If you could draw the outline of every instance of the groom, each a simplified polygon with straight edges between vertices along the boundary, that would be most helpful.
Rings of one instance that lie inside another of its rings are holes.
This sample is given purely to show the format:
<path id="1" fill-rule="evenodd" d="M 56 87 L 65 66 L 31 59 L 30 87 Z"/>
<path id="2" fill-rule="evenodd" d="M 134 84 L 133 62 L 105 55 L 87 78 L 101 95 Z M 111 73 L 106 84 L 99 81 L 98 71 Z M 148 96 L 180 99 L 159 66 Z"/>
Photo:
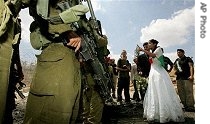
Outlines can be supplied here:
<path id="1" fill-rule="evenodd" d="M 149 75 L 150 69 L 150 65 L 151 65 L 149 61 L 149 56 L 145 53 L 142 54 L 138 56 L 137 68 L 138 72 L 142 75 L 140 76 L 147 78 Z M 143 90 L 143 87 L 140 87 L 141 100 L 144 100 L 145 91 L 147 90 Z M 150 49 L 148 43 L 149 42 L 145 42 L 144 44 L 143 42 L 143 46 L 145 50 L 150 51 Z"/>

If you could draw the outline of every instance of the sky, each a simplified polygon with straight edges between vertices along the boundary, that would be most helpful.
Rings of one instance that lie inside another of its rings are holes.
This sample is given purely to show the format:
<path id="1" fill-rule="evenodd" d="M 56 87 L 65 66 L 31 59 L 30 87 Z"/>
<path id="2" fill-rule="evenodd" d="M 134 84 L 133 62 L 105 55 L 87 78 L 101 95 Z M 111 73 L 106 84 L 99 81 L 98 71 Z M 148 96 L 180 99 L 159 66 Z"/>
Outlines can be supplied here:
<path id="1" fill-rule="evenodd" d="M 95 14 L 96 18 L 101 21 L 102 26 L 103 30 L 103 34 L 107 35 L 108 39 L 108 47 L 111 53 L 109 56 L 117 60 L 119 59 L 121 51 L 124 49 L 128 52 L 128 59 L 132 64 L 135 51 L 136 45 L 142 46 L 142 44 L 150 39 L 155 39 L 159 41 L 158 45 L 164 48 L 164 54 L 170 58 L 173 62 L 177 57 L 176 53 L 176 49 L 181 48 L 185 50 L 186 56 L 189 56 L 195 58 L 195 1 L 193 0 L 91 0 Z M 35 55 L 41 52 L 33 49 L 30 44 L 29 35 L 29 25 L 33 19 L 28 15 L 28 9 L 23 9 L 20 14 L 20 18 L 22 19 L 22 30 L 21 53 L 21 59 L 27 61 L 32 62 L 36 60 Z M 88 12 L 87 16 L 91 15 Z"/>

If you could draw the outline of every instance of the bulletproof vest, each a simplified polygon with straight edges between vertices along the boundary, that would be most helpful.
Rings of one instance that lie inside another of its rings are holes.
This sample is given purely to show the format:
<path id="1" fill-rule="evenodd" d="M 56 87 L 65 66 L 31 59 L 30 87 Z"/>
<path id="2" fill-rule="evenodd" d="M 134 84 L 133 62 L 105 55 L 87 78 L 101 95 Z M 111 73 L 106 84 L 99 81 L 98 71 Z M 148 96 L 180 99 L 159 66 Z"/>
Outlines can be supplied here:
<path id="1" fill-rule="evenodd" d="M 78 0 L 33 0 L 33 4 L 32 2 L 29 8 L 29 12 L 30 14 L 34 19 L 36 23 L 34 23 L 30 29 L 31 32 L 35 30 L 38 26 L 40 28 L 41 34 L 45 35 L 43 36 L 48 36 L 49 34 L 47 33 L 48 31 L 52 33 L 53 32 L 61 32 L 63 31 L 59 31 L 59 27 L 55 27 L 57 28 L 56 31 L 51 31 L 52 28 L 49 27 L 53 27 L 58 24 L 60 24 L 61 25 L 65 23 L 61 18 L 59 14 L 61 10 L 59 7 L 59 4 L 64 3 L 68 3 L 68 6 L 71 7 L 76 5 Z M 66 29 L 67 27 L 68 26 L 62 26 L 62 28 L 65 28 L 61 30 L 70 30 L 68 29 L 70 28 Z M 69 14 L 69 17 L 73 17 L 73 16 Z M 76 12 L 79 13 L 79 11 Z M 82 13 L 82 10 L 81 11 Z"/>
<path id="2" fill-rule="evenodd" d="M 30 16 L 32 16 L 33 17 L 35 21 L 32 22 L 30 26 L 30 28 L 31 36 L 30 34 L 31 40 L 31 44 L 34 49 L 41 49 L 46 46 L 51 42 L 49 41 L 53 41 L 53 39 L 54 35 L 49 33 L 49 21 L 47 19 L 49 15 L 49 6 L 56 6 L 56 4 L 58 0 L 32 0 L 30 1 L 29 12 Z M 35 40 L 33 39 L 37 38 L 40 40 Z"/>

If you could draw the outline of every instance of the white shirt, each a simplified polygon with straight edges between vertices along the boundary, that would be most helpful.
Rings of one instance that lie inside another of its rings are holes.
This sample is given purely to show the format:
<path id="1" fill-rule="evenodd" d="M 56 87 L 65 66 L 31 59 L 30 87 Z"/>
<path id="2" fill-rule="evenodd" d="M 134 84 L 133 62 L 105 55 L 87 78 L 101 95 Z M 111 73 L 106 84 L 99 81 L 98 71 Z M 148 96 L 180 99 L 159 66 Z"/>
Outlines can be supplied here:
<path id="1" fill-rule="evenodd" d="M 131 67 L 131 81 L 133 81 L 136 74 L 137 75 L 138 74 L 137 69 L 137 65 L 135 64 L 134 63 Z"/>

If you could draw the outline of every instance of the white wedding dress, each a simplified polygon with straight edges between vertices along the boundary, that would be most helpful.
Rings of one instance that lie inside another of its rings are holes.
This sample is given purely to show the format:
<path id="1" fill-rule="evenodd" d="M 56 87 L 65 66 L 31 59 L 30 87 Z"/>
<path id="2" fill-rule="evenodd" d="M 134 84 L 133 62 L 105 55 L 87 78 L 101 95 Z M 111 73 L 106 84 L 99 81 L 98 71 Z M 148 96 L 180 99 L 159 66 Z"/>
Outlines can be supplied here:
<path id="1" fill-rule="evenodd" d="M 180 101 L 174 87 L 167 71 L 162 67 L 160 61 L 156 58 L 158 58 L 163 54 L 161 49 L 159 46 L 154 52 L 156 55 L 156 57 L 152 59 L 151 69 L 149 75 L 148 83 L 148 87 L 145 96 L 143 105 L 144 109 L 144 113 L 143 117 L 150 121 L 163 123 L 172 121 L 175 122 L 184 122 L 184 114 L 181 105 Z"/>

